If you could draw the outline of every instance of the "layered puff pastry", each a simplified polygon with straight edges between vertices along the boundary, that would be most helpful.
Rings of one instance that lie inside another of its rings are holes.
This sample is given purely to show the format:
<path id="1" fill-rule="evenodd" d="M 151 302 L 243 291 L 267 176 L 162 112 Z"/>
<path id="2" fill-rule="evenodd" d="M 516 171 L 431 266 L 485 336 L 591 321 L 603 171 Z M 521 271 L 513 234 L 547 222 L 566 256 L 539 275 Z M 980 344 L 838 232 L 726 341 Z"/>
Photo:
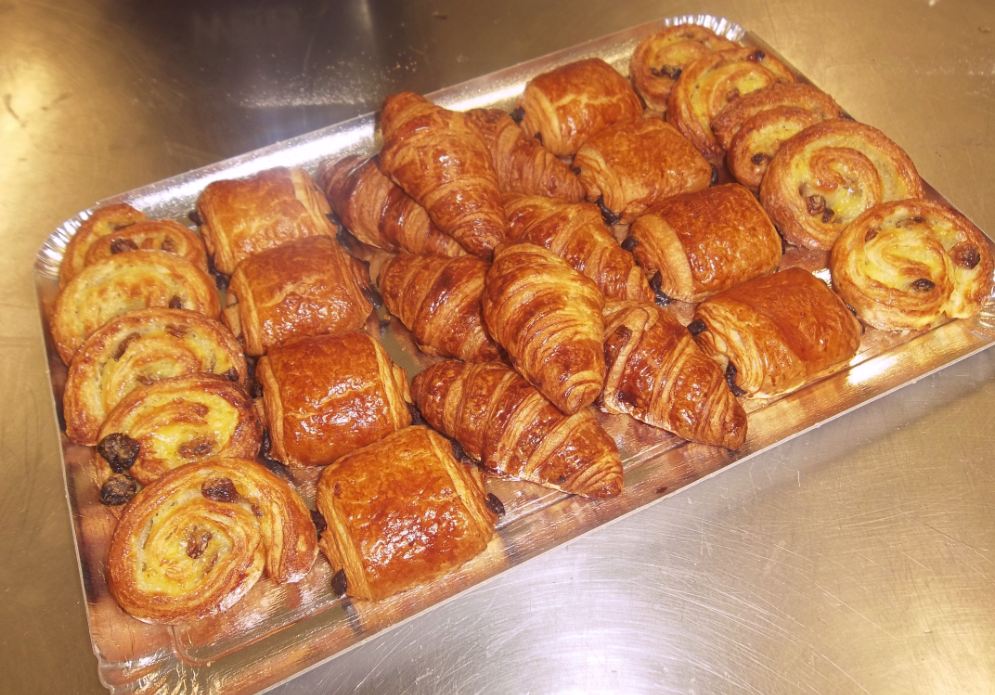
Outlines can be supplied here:
<path id="1" fill-rule="evenodd" d="M 575 202 L 584 199 L 584 190 L 577 177 L 566 164 L 532 138 L 526 135 L 509 115 L 498 109 L 474 109 L 466 112 L 467 119 L 477 130 L 490 150 L 500 189 L 504 193 L 545 196 Z"/>
<path id="2" fill-rule="evenodd" d="M 410 253 L 455 256 L 467 253 L 457 241 L 437 228 L 432 222 L 426 210 L 380 170 L 377 158 L 364 158 L 354 155 L 339 160 L 323 162 L 319 170 L 319 180 L 335 214 L 348 231 L 362 243 L 391 252 L 402 250 Z"/>
<path id="3" fill-rule="evenodd" d="M 947 318 L 965 318 L 977 314 L 992 292 L 993 261 L 990 243 L 979 230 L 960 214 L 935 202 L 923 200 L 905 200 L 882 204 L 870 209 L 847 226 L 833 247 L 830 258 L 833 286 L 864 322 L 885 330 L 922 329 L 938 324 Z"/>
<path id="4" fill-rule="evenodd" d="M 264 572 L 274 583 L 298 583 L 311 569 L 317 553 L 316 532 L 309 511 L 288 483 L 252 460 L 218 458 L 178 467 L 139 492 L 126 508 L 113 534 L 108 555 L 108 588 L 119 605 L 132 616 L 144 622 L 174 624 L 197 620 L 231 607 L 248 592 Z"/>
<path id="5" fill-rule="evenodd" d="M 291 241 L 312 236 L 335 236 L 335 230 L 326 216 L 330 211 L 326 200 L 305 171 L 280 167 L 264 171 L 246 178 L 214 181 L 207 186 L 198 198 L 196 206 L 201 223 L 201 232 L 218 272 L 230 275 L 241 261 L 255 254 Z"/>
<path id="6" fill-rule="evenodd" d="M 271 438 L 271 455 L 286 465 L 297 467 L 328 465 L 344 454 L 376 441 L 411 423 L 410 395 L 404 370 L 393 363 L 380 343 L 366 333 L 354 332 L 338 336 L 320 336 L 296 339 L 271 349 L 257 364 L 256 377 L 263 388 L 264 408 Z"/>
<path id="7" fill-rule="evenodd" d="M 622 75 L 600 58 L 589 58 L 555 68 L 534 78 L 527 83 L 519 107 L 523 113 L 521 127 L 528 136 L 535 136 L 547 150 L 558 156 L 574 155 L 589 137 L 609 125 L 634 119 L 642 115 L 642 105 L 639 98 Z"/>
<path id="8" fill-rule="evenodd" d="M 228 305 L 224 314 L 225 321 L 235 334 L 243 338 L 247 354 L 255 356 L 262 355 L 270 348 L 294 337 L 344 333 L 362 328 L 373 308 L 365 293 L 370 285 L 366 270 L 331 238 L 320 236 L 301 239 L 256 254 L 240 263 L 231 277 L 228 289 Z"/>
<path id="9" fill-rule="evenodd" d="M 544 247 L 563 259 L 573 268 L 595 282 L 605 298 L 653 300 L 653 294 L 643 273 L 635 263 L 631 254 L 621 248 L 605 222 L 598 207 L 588 203 L 572 203 L 539 196 L 513 196 L 506 196 L 504 202 L 509 224 L 509 239 L 515 242 L 525 242 Z"/>
<path id="10" fill-rule="evenodd" d="M 489 259 L 495 246 L 503 240 L 506 223 L 500 199 L 500 189 L 490 150 L 465 114 L 444 109 L 414 93 L 403 92 L 389 96 L 385 101 L 379 120 L 385 141 L 379 158 L 383 170 L 410 195 L 424 207 L 437 227 L 454 238 L 469 252 Z"/>
<path id="11" fill-rule="evenodd" d="M 795 77 L 785 65 L 760 49 L 748 48 L 736 48 L 707 54 L 692 63 L 683 73 L 669 95 L 666 117 L 706 157 L 713 161 L 721 157 L 723 150 L 712 129 L 712 121 L 729 103 L 742 96 L 777 82 L 793 82 Z"/>
<path id="12" fill-rule="evenodd" d="M 456 361 L 445 361 L 430 366 L 413 380 L 412 389 L 416 404 L 426 421 L 433 427 L 458 441 L 466 454 L 481 463 L 491 473 L 589 497 L 611 497 L 622 490 L 622 467 L 616 445 L 598 423 L 588 407 L 566 416 L 517 373 L 500 363 L 468 364 Z"/>
<path id="13" fill-rule="evenodd" d="M 727 381 L 734 392 L 760 397 L 770 396 L 791 390 L 832 367 L 846 363 L 859 349 L 861 326 L 840 299 L 820 280 L 801 268 L 791 268 L 772 275 L 755 279 L 706 300 L 699 305 L 688 328 L 701 348 L 726 369 Z"/>
<path id="14" fill-rule="evenodd" d="M 602 344 L 603 325 L 601 315 L 605 299 L 595 284 L 545 248 L 528 243 L 519 243 L 500 247 L 486 276 L 483 300 L 483 318 L 488 331 L 507 352 L 515 368 L 566 414 L 571 414 L 594 402 L 602 388 L 605 372 Z"/>
<path id="15" fill-rule="evenodd" d="M 232 382 L 245 385 L 247 377 L 247 366 L 239 343 L 222 324 L 191 311 L 164 309 L 151 309 L 130 313 L 115 319 L 93 334 L 82 347 L 69 367 L 63 399 L 66 434 L 74 442 L 85 445 L 96 445 L 101 427 L 110 411 L 132 390 L 166 378 L 203 373 L 220 375 Z"/>
<path id="16" fill-rule="evenodd" d="M 113 255 L 85 267 L 59 291 L 50 320 L 53 339 L 58 352 L 64 363 L 69 364 L 76 352 L 91 334 L 117 316 L 144 308 L 159 308 L 188 309 L 215 319 L 220 313 L 220 301 L 213 281 L 207 273 L 184 258 L 159 250 L 144 250 Z"/>
<path id="17" fill-rule="evenodd" d="M 575 155 L 574 163 L 589 200 L 598 201 L 623 223 L 628 223 L 648 209 L 668 197 L 682 193 L 701 190 L 709 186 L 713 173 L 712 165 L 671 125 L 659 119 L 647 117 L 609 126 L 590 137 Z"/>
<path id="18" fill-rule="evenodd" d="M 637 91 L 649 109 L 659 112 L 666 112 L 669 94 L 685 69 L 697 59 L 710 52 L 735 48 L 737 44 L 718 36 L 710 30 L 701 26 L 689 24 L 665 28 L 647 37 L 637 45 L 630 60 L 630 76 Z"/>
<path id="19" fill-rule="evenodd" d="M 96 453 L 102 468 L 117 473 L 125 473 L 144 485 L 148 485 L 169 471 L 183 465 L 216 457 L 233 458 L 254 458 L 260 449 L 262 428 L 251 400 L 242 387 L 224 377 L 208 374 L 194 374 L 161 380 L 132 390 L 111 411 L 101 427 Z"/>
<path id="20" fill-rule="evenodd" d="M 675 318 L 653 304 L 632 302 L 608 302 L 605 308 L 605 351 L 607 374 L 600 405 L 608 413 L 625 413 L 645 423 L 662 428 L 688 440 L 735 449 L 743 444 L 747 431 L 746 413 L 729 388 L 719 365 L 698 348 L 688 330 Z"/>
<path id="21" fill-rule="evenodd" d="M 500 349 L 484 330 L 481 312 L 481 299 L 488 265 L 483 260 L 470 256 L 452 258 L 399 254 L 387 262 L 380 270 L 378 283 L 381 295 L 390 313 L 398 317 L 413 334 L 420 350 L 429 354 L 456 357 L 468 361 L 484 361 L 500 359 Z"/>
<path id="22" fill-rule="evenodd" d="M 323 471 L 316 490 L 316 504 L 328 527 L 321 533 L 320 546 L 333 568 L 344 573 L 347 594 L 358 599 L 377 600 L 426 583 L 459 566 L 482 552 L 494 534 L 495 514 L 488 506 L 481 478 L 454 457 L 450 442 L 425 427 L 407 427 L 378 442 L 346 455 Z"/>
<path id="23" fill-rule="evenodd" d="M 923 184 L 910 158 L 903 150 L 880 131 L 870 126 L 843 119 L 833 119 L 811 126 L 783 143 L 771 162 L 760 186 L 760 200 L 786 240 L 796 245 L 829 250 L 844 227 L 866 210 L 882 202 L 923 197 Z"/>
<path id="24" fill-rule="evenodd" d="M 651 280 L 654 289 L 672 299 L 695 302 L 756 277 L 772 273 L 779 265 L 782 253 L 781 241 L 769 218 L 749 191 L 738 184 L 727 184 L 675 197 L 665 201 L 652 212 L 637 219 L 630 228 L 628 239 L 624 242 Z"/>

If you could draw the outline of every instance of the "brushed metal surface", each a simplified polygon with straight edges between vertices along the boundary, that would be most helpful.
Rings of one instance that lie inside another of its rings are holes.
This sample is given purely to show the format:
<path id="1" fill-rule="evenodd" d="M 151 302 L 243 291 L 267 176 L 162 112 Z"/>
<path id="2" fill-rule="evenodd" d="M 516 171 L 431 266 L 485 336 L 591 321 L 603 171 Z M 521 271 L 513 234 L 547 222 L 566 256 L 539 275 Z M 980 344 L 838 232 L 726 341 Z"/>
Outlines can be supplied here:
<path id="1" fill-rule="evenodd" d="M 1 496 L 0 657 L 5 691 L 100 692 L 87 638 L 63 498 L 30 276 L 31 257 L 49 228 L 93 200 L 367 110 L 394 88 L 431 89 L 665 14 L 705 10 L 729 16 L 756 31 L 863 120 L 880 125 L 907 147 L 923 174 L 986 229 L 995 228 L 989 204 L 995 101 L 995 10 L 989 3 L 857 2 L 819 3 L 648 3 L 453 4 L 129 3 L 0 3 L 0 228 L 6 253 L 0 263 L 0 377 L 5 396 L 0 443 L 6 474 Z M 995 680 L 995 607 L 991 592 L 995 538 L 991 436 L 995 361 L 990 350 L 625 520 L 535 561 L 284 686 L 284 691 L 613 690 L 792 692 L 987 692 Z"/>

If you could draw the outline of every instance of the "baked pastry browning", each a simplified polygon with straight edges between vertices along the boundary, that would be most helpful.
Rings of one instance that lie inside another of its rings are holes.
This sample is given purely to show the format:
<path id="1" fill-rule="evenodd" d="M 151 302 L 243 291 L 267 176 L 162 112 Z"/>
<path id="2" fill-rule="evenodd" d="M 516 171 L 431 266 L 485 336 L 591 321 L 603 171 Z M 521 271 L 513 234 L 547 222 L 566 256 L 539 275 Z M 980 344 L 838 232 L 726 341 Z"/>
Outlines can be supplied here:
<path id="1" fill-rule="evenodd" d="M 110 471 L 126 473 L 144 485 L 148 485 L 169 471 L 182 465 L 217 457 L 234 458 L 254 458 L 259 451 L 262 429 L 251 400 L 242 387 L 224 377 L 207 374 L 196 374 L 167 379 L 136 388 L 121 400 L 109 414 L 100 431 L 97 455 Z M 133 457 L 134 448 L 122 455 L 121 438 L 138 443 L 137 452 Z"/>
<path id="2" fill-rule="evenodd" d="M 935 202 L 923 200 L 903 200 L 880 205 L 865 212 L 845 229 L 833 247 L 830 258 L 833 286 L 864 322 L 882 329 L 923 329 L 937 324 L 948 318 L 966 318 L 977 314 L 991 294 L 993 265 L 990 243 L 979 230 L 960 214 Z"/>
<path id="3" fill-rule="evenodd" d="M 483 464 L 491 473 L 589 497 L 611 497 L 622 490 L 622 467 L 616 446 L 595 419 L 590 408 L 582 409 L 572 415 L 564 415 L 516 372 L 499 363 L 468 364 L 456 361 L 445 361 L 430 366 L 413 380 L 412 391 L 419 410 L 430 425 L 458 441 L 467 455 Z"/>
<path id="4" fill-rule="evenodd" d="M 318 173 L 321 185 L 334 211 L 343 225 L 361 242 L 391 252 L 401 250 L 418 254 L 422 253 L 449 256 L 463 255 L 465 251 L 456 240 L 439 230 L 431 221 L 426 210 L 380 170 L 376 158 L 367 159 L 354 155 L 335 161 L 329 160 L 322 163 Z"/>
<path id="5" fill-rule="evenodd" d="M 584 199 L 584 190 L 576 176 L 566 164 L 532 138 L 524 133 L 509 115 L 498 109 L 474 109 L 466 113 L 468 120 L 475 127 L 490 151 L 501 192 L 545 196 L 575 202 Z"/>
<path id="6" fill-rule="evenodd" d="M 599 201 L 624 223 L 628 223 L 646 210 L 667 197 L 708 188 L 712 177 L 712 167 L 691 144 L 673 126 L 658 119 L 647 117 L 610 126 L 593 135 L 579 150 L 574 160 L 574 166 L 580 170 L 579 177 L 586 190 L 588 200 Z"/>
<path id="7" fill-rule="evenodd" d="M 348 595 L 362 599 L 377 600 L 430 581 L 459 566 L 483 551 L 494 534 L 495 514 L 488 507 L 481 479 L 454 457 L 449 441 L 425 427 L 407 427 L 376 443 L 348 454 L 323 471 L 317 487 L 316 503 L 328 526 L 321 535 L 320 546 L 333 568 L 345 572 Z"/>
<path id="8" fill-rule="evenodd" d="M 601 391 L 605 372 L 601 343 L 603 330 L 601 314 L 604 298 L 596 285 L 546 249 L 532 244 L 519 243 L 500 247 L 486 276 L 483 300 L 483 317 L 488 331 L 506 350 L 515 368 L 565 413 L 571 414 L 592 403 Z"/>
<path id="9" fill-rule="evenodd" d="M 527 83 L 520 106 L 524 111 L 521 126 L 526 135 L 536 137 L 546 149 L 559 156 L 573 155 L 588 138 L 603 128 L 616 123 L 634 119 L 642 115 L 642 104 L 632 88 L 622 75 L 600 58 L 590 58 L 564 65 L 537 76 Z"/>
<path id="10" fill-rule="evenodd" d="M 317 553 L 316 533 L 309 511 L 288 483 L 252 460 L 218 458 L 177 468 L 139 492 L 126 507 L 111 540 L 108 556 L 108 588 L 119 605 L 132 616 L 144 622 L 173 624 L 194 621 L 231 607 L 249 591 L 264 571 L 276 583 L 298 583 L 311 569 Z"/>
<path id="11" fill-rule="evenodd" d="M 61 359 L 68 365 L 76 351 L 92 333 L 117 316 L 140 309 L 160 307 L 192 310 L 214 319 L 220 312 L 219 298 L 213 280 L 202 270 L 183 258 L 166 252 L 149 250 L 113 255 L 86 267 L 60 290 L 50 319 L 53 338 Z"/>
<path id="12" fill-rule="evenodd" d="M 246 178 L 214 181 L 205 188 L 197 202 L 197 210 L 201 219 L 201 231 L 217 271 L 230 275 L 242 260 L 252 255 L 290 241 L 312 236 L 334 236 L 335 231 L 326 216 L 330 211 L 326 200 L 305 171 L 299 169 L 273 168 Z"/>
<path id="13" fill-rule="evenodd" d="M 384 142 L 379 161 L 386 173 L 426 209 L 435 225 L 454 238 L 471 254 L 488 258 L 496 245 L 504 239 L 506 222 L 500 200 L 500 191 L 490 152 L 483 140 L 464 114 L 442 108 L 414 93 L 404 92 L 387 97 L 380 116 Z"/>
<path id="14" fill-rule="evenodd" d="M 95 240 L 90 244 L 84 261 L 88 265 L 110 256 L 137 250 L 159 250 L 183 257 L 199 268 L 207 270 L 206 252 L 203 244 L 198 236 L 186 227 L 172 220 L 144 220 L 117 230 Z"/>
<path id="15" fill-rule="evenodd" d="M 203 373 L 220 375 L 233 382 L 244 385 L 247 377 L 247 368 L 240 344 L 223 325 L 191 311 L 163 309 L 150 309 L 130 313 L 117 318 L 93 334 L 81 348 L 69 368 L 63 398 L 67 437 L 78 444 L 93 445 L 97 443 L 99 431 L 107 416 L 118 403 L 134 389 L 166 378 Z"/>
<path id="16" fill-rule="evenodd" d="M 675 83 L 687 67 L 697 59 L 710 52 L 735 48 L 737 44 L 718 36 L 706 27 L 690 24 L 665 28 L 645 38 L 635 49 L 630 60 L 630 76 L 637 91 L 649 109 L 665 113 L 669 95 Z"/>
<path id="17" fill-rule="evenodd" d="M 458 357 L 468 361 L 483 361 L 499 359 L 501 351 L 484 330 L 481 313 L 481 298 L 487 266 L 483 260 L 470 256 L 449 259 L 442 257 L 399 254 L 385 264 L 380 272 L 378 282 L 381 294 L 387 307 L 413 334 L 421 350 L 429 354 Z"/>
<path id="18" fill-rule="evenodd" d="M 653 300 L 653 295 L 645 277 L 629 253 L 622 249 L 606 225 L 597 206 L 589 203 L 570 203 L 539 196 L 505 196 L 505 207 L 509 223 L 509 238 L 516 242 L 526 242 L 546 248 L 564 260 L 573 268 L 593 280 L 606 298 Z"/>
<path id="19" fill-rule="evenodd" d="M 261 355 L 270 348 L 293 337 L 344 333 L 362 328 L 373 307 L 364 294 L 369 282 L 365 269 L 329 237 L 308 237 L 261 252 L 241 262 L 231 278 L 228 290 L 228 301 L 234 305 L 225 310 L 225 318 L 234 332 L 242 336 L 248 355 Z"/>
<path id="20" fill-rule="evenodd" d="M 760 113 L 745 122 L 734 137 L 726 155 L 727 166 L 735 179 L 756 193 L 771 161 L 783 142 L 789 139 L 806 128 L 823 120 L 816 113 L 793 107 L 777 107 Z"/>
<path id="21" fill-rule="evenodd" d="M 794 389 L 825 370 L 845 363 L 856 354 L 860 341 L 860 325 L 840 299 L 821 281 L 803 269 L 791 268 L 769 276 L 755 279 L 702 302 L 697 308 L 690 329 L 700 347 L 723 366 L 730 386 L 748 395 L 765 397 Z"/>
<path id="22" fill-rule="evenodd" d="M 95 209 L 70 239 L 59 267 L 59 279 L 61 288 L 87 265 L 86 257 L 93 243 L 103 237 L 148 219 L 143 213 L 129 205 L 122 203 L 117 203 Z"/>
<path id="23" fill-rule="evenodd" d="M 380 343 L 365 333 L 355 332 L 337 336 L 320 336 L 296 339 L 273 348 L 257 364 L 256 376 L 263 388 L 264 407 L 270 433 L 273 455 L 285 464 L 296 467 L 326 465 L 345 454 L 378 440 L 411 423 L 409 408 L 410 396 L 404 371 L 392 362 Z"/>
<path id="24" fill-rule="evenodd" d="M 685 439 L 735 449 L 743 444 L 747 431 L 746 413 L 729 389 L 721 368 L 698 348 L 688 330 L 668 313 L 651 304 L 631 302 L 609 302 L 605 308 L 605 350 L 607 375 L 601 402 L 602 409 L 609 413 L 625 413 L 645 423 L 665 429 Z"/>
<path id="25" fill-rule="evenodd" d="M 630 228 L 627 244 L 655 287 L 670 298 L 695 302 L 751 279 L 775 271 L 781 259 L 781 241 L 771 222 L 752 194 L 745 188 L 736 184 L 728 184 L 674 197 L 663 202 L 656 210 L 637 219 Z"/>
<path id="26" fill-rule="evenodd" d="M 778 82 L 793 82 L 794 77 L 790 70 L 780 62 L 760 49 L 748 48 L 737 48 L 707 54 L 698 59 L 687 68 L 670 93 L 666 117 L 705 156 L 715 161 L 722 156 L 723 149 L 712 130 L 712 121 L 729 103 L 742 96 Z"/>
<path id="27" fill-rule="evenodd" d="M 809 127 L 783 143 L 771 162 L 760 188 L 760 198 L 765 208 L 786 239 L 791 243 L 817 249 L 830 249 L 845 226 L 866 210 L 882 202 L 923 197 L 923 184 L 912 161 L 904 151 L 880 131 L 870 126 L 847 120 L 826 120 Z"/>

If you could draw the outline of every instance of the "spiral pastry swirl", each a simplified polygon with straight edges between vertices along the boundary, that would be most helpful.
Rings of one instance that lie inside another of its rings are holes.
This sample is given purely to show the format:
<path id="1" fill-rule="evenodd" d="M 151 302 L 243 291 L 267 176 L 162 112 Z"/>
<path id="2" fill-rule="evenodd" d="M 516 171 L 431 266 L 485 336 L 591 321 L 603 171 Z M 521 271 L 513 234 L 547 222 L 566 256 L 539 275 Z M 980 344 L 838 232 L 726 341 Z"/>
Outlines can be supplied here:
<path id="1" fill-rule="evenodd" d="M 198 235 L 182 225 L 172 220 L 143 220 L 116 230 L 92 242 L 86 252 L 85 263 L 89 265 L 117 254 L 140 250 L 158 250 L 185 258 L 203 271 L 207 269 L 206 250 Z"/>
<path id="2" fill-rule="evenodd" d="M 96 208 L 70 239 L 59 267 L 59 275 L 60 287 L 65 285 L 87 265 L 87 258 L 91 245 L 100 239 L 147 219 L 142 212 L 127 204 L 117 203 Z"/>
<path id="3" fill-rule="evenodd" d="M 947 318 L 967 318 L 979 312 L 992 290 L 993 261 L 989 243 L 979 230 L 959 214 L 939 204 L 924 200 L 903 200 L 880 205 L 864 213 L 844 230 L 831 251 L 830 266 L 834 288 L 855 310 L 864 323 L 887 330 L 922 329 L 935 325 Z"/>
<path id="4" fill-rule="evenodd" d="M 108 558 L 108 586 L 117 603 L 132 616 L 145 622 L 174 624 L 199 619 L 233 606 L 254 585 L 264 571 L 276 583 L 295 583 L 305 576 L 313 564 L 317 550 L 316 532 L 308 510 L 289 484 L 254 461 L 245 459 L 214 459 L 177 468 L 139 492 L 125 509 L 112 538 Z"/>

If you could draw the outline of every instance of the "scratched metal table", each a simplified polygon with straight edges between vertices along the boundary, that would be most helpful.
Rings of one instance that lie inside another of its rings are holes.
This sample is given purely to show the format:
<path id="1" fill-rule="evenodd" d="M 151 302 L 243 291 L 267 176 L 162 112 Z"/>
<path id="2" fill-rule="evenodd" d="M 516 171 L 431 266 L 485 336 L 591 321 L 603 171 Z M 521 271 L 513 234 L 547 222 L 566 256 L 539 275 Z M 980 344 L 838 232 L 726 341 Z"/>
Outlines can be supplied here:
<path id="1" fill-rule="evenodd" d="M 30 274 L 35 249 L 58 222 L 94 200 L 376 108 L 383 96 L 398 89 L 430 90 L 656 17 L 698 11 L 725 15 L 758 33 L 859 118 L 882 128 L 909 151 L 923 175 L 991 233 L 995 228 L 992 200 L 995 153 L 995 3 L 944 0 L 709 2 L 432 2 L 65 1 L 0 3 L 0 387 L 0 466 L 0 690 L 7 692 L 101 692 L 87 636 Z M 281 692 L 596 691 L 732 692 L 991 692 L 995 685 L 995 436 L 995 352 L 987 351 L 533 561 L 282 686 Z"/>

